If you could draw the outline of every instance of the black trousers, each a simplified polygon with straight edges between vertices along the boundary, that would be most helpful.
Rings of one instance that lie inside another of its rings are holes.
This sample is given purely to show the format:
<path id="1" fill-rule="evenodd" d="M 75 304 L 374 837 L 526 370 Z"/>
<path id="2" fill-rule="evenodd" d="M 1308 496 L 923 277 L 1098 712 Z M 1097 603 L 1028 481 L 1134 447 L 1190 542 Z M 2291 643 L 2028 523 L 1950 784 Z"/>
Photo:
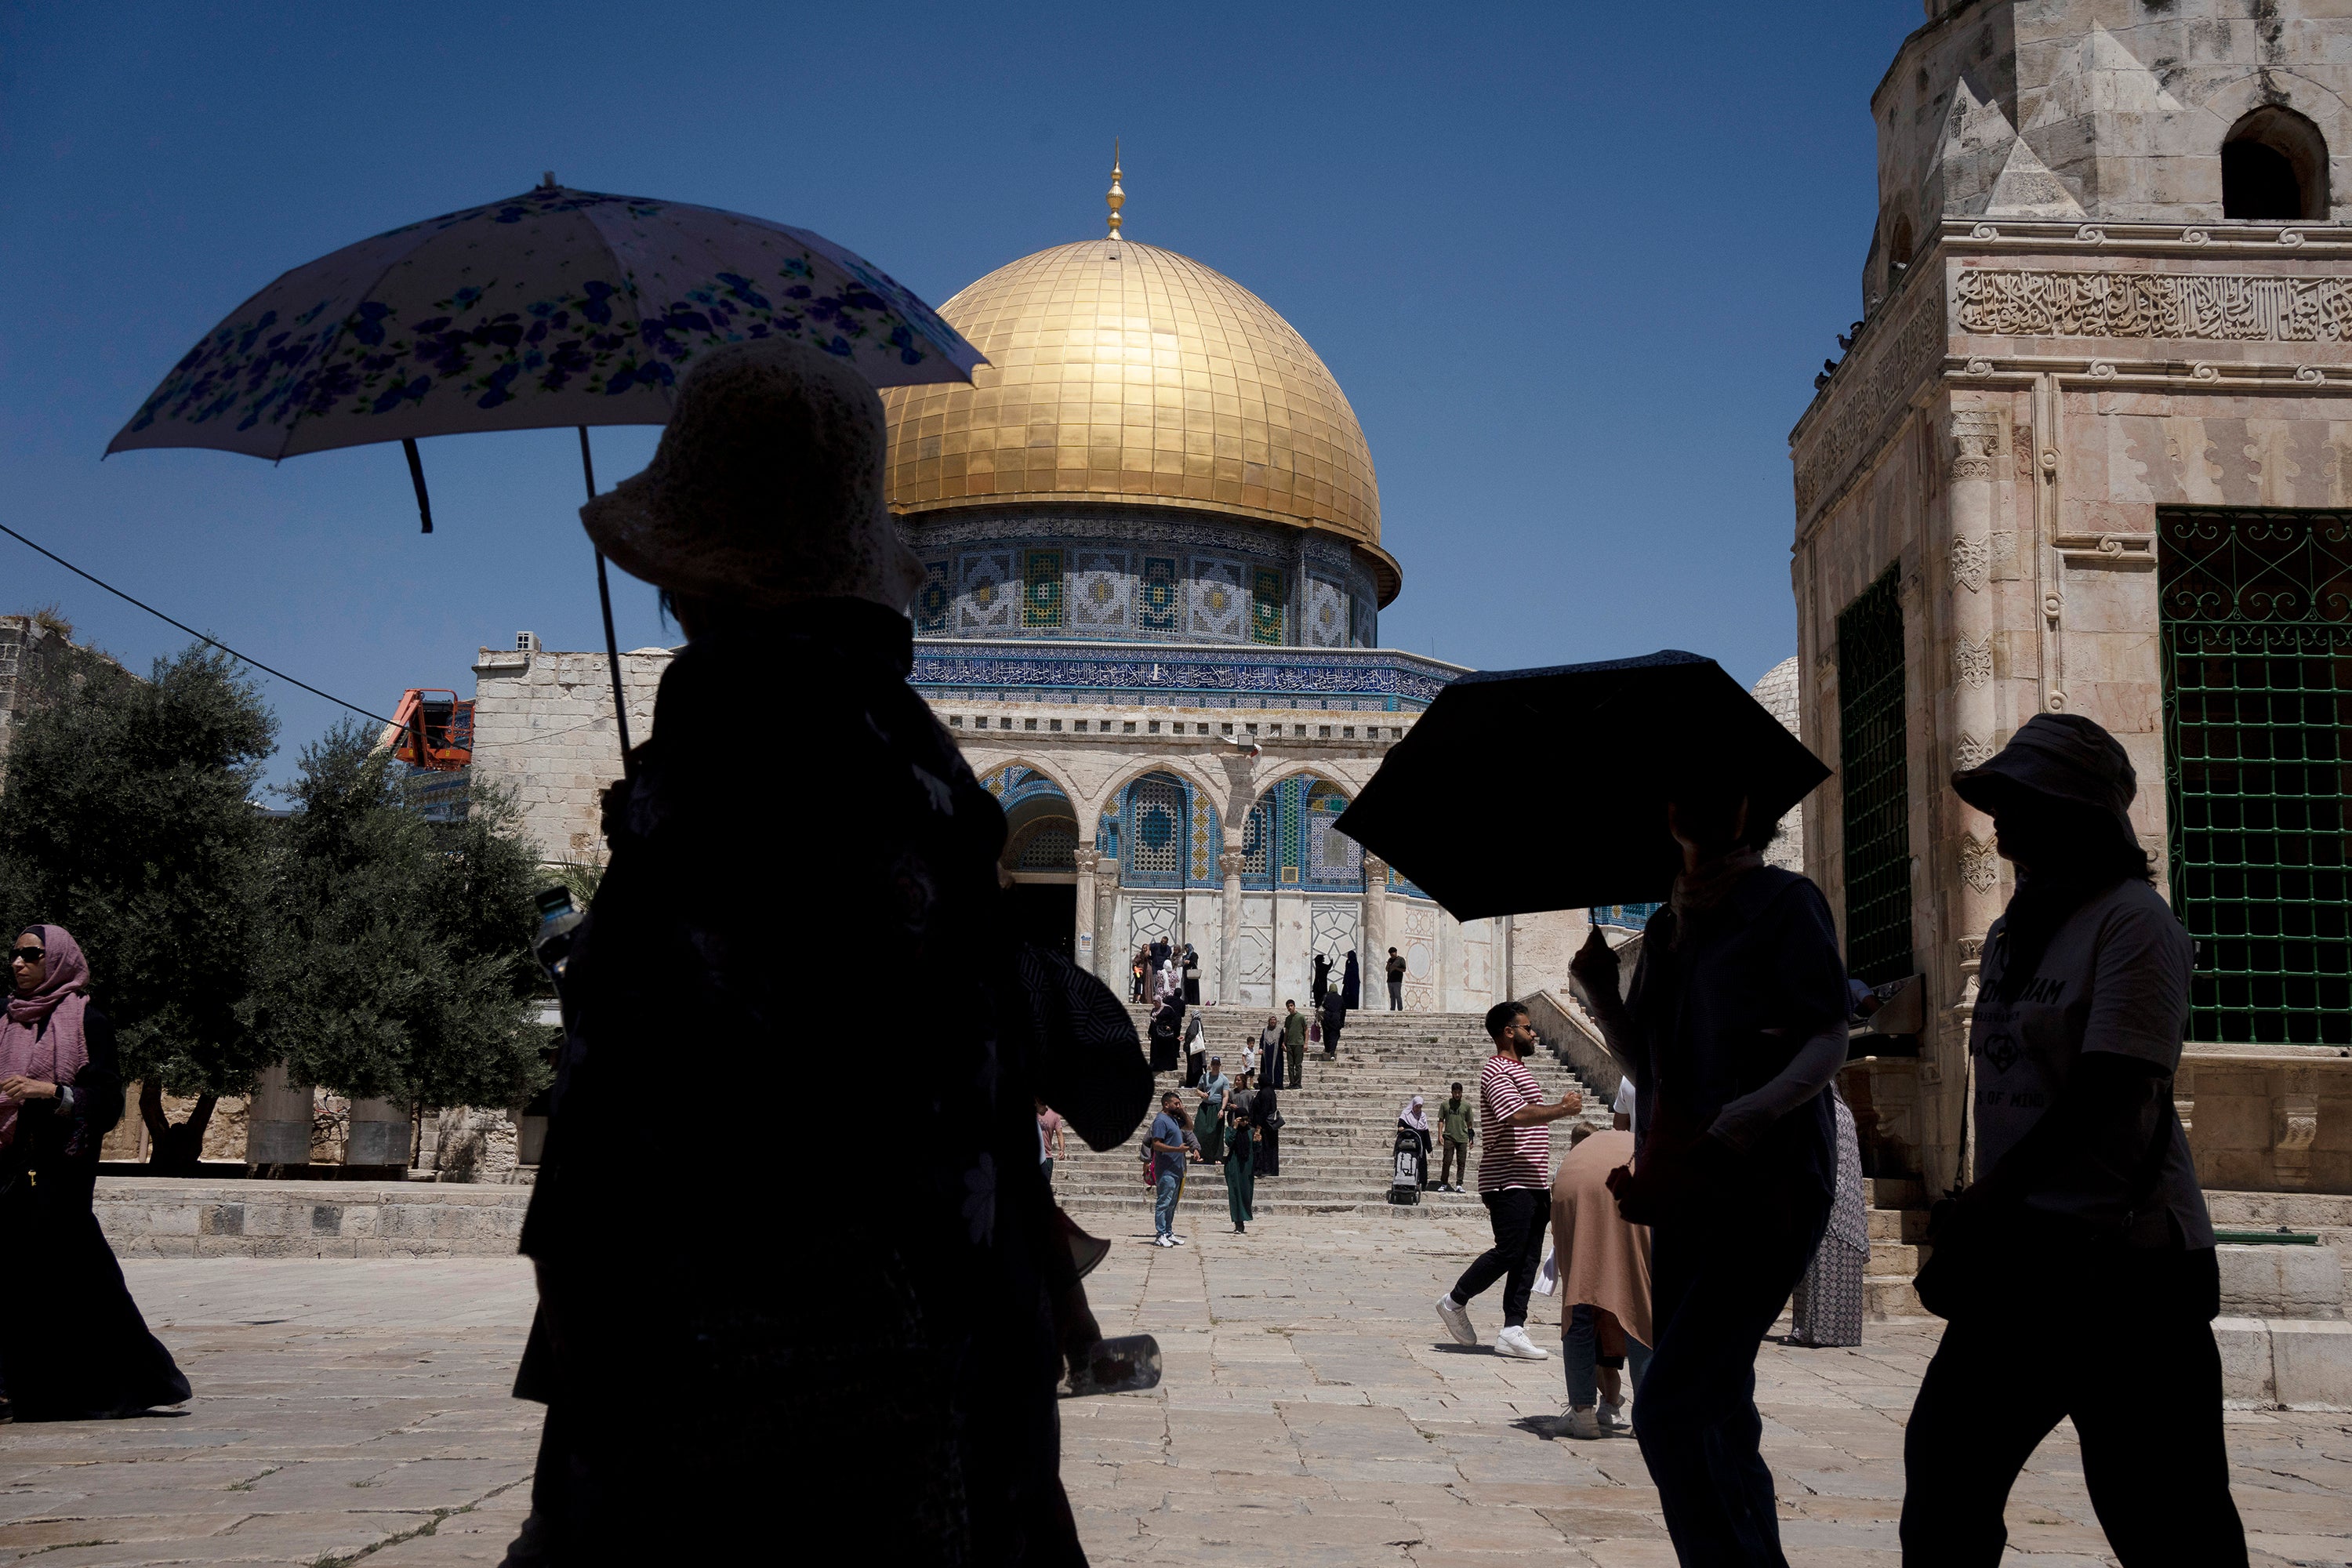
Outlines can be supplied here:
<path id="1" fill-rule="evenodd" d="M 1922 1384 L 1905 1437 L 1906 1490 L 1900 1528 L 1905 1568 L 1989 1568 L 2000 1561 L 2006 1540 L 2003 1511 L 2011 1486 L 2032 1453 L 2062 1417 L 2072 1417 L 2079 1437 L 2084 1484 L 2110 1546 L 2126 1568 L 2178 1563 L 2241 1568 L 2249 1561 L 2242 1527 L 2231 1495 L 2223 1436 L 2221 1368 L 2195 1272 L 2211 1269 L 2212 1253 L 2173 1253 L 2157 1266 L 2193 1277 L 2183 1283 L 2148 1279 L 2150 1259 L 2124 1270 L 2053 1268 L 2015 1314 L 1990 1312 L 1950 1323 Z M 2032 1371 L 2020 1375 L 2018 1323 L 2032 1321 Z"/>
<path id="2" fill-rule="evenodd" d="M 1481 1194 L 1489 1214 L 1496 1244 L 1469 1266 L 1452 1290 L 1454 1300 L 1465 1304 L 1500 1279 L 1507 1279 L 1503 1300 L 1505 1327 L 1523 1326 L 1541 1258 L 1543 1237 L 1549 1220 L 1549 1192 L 1542 1188 L 1508 1188 Z"/>
<path id="3" fill-rule="evenodd" d="M 1633 1424 L 1679 1561 L 1719 1568 L 1788 1568 L 1779 1540 L 1772 1477 L 1759 1452 L 1761 1420 L 1753 1400 L 1758 1349 L 1820 1243 L 1828 1218 L 1830 1194 L 1760 1184 L 1743 1199 L 1724 1195 L 1707 1219 L 1660 1224 L 1653 1228 L 1654 1353 L 1634 1406 Z"/>

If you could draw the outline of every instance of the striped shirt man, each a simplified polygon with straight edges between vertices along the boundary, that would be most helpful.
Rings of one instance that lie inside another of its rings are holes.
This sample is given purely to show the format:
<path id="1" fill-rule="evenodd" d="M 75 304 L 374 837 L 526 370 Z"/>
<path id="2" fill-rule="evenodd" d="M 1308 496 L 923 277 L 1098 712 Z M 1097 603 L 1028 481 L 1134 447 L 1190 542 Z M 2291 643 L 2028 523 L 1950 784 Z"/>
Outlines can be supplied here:
<path id="1" fill-rule="evenodd" d="M 1479 1162 L 1478 1189 L 1482 1194 L 1511 1188 L 1529 1188 L 1549 1192 L 1551 1179 L 1549 1122 L 1507 1125 L 1507 1119 L 1524 1108 L 1545 1103 L 1538 1082 L 1520 1059 L 1500 1051 L 1488 1058 L 1480 1071 L 1483 1147 Z"/>

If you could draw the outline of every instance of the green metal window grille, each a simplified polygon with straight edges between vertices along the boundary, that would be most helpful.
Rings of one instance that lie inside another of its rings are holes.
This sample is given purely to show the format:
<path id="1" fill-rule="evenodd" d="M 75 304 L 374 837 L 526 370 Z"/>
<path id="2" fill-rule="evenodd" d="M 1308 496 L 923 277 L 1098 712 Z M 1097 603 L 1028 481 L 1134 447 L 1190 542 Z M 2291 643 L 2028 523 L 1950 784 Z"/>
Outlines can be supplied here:
<path id="1" fill-rule="evenodd" d="M 1063 552 L 1053 549 L 1033 549 L 1023 552 L 1024 596 L 1023 601 L 1023 625 L 1029 628 L 1058 628 L 1063 625 L 1064 606 Z"/>
<path id="2" fill-rule="evenodd" d="M 1250 637 L 1254 643 L 1277 646 L 1284 643 L 1286 599 L 1286 578 L 1281 570 L 1255 566 L 1252 571 L 1252 593 Z"/>
<path id="3" fill-rule="evenodd" d="M 2352 512 L 2179 509 L 2158 513 L 2170 889 L 2173 905 L 2200 945 L 2191 990 L 2190 1038 L 2212 1043 L 2352 1046 Z"/>
<path id="4" fill-rule="evenodd" d="M 1903 617 L 1897 593 L 1898 568 L 1892 567 L 1840 614 L 1837 625 L 1840 689 L 1840 732 L 1843 793 L 1843 831 L 1847 967 L 1854 977 L 1877 984 L 1913 973 L 1912 896 Z"/>

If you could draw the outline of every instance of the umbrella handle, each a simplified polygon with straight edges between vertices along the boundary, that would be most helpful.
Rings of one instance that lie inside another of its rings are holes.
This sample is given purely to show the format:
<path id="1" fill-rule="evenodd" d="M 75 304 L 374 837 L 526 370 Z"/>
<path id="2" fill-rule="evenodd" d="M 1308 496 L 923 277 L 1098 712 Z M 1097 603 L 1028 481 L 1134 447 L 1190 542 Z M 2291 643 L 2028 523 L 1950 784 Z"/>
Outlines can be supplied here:
<path id="1" fill-rule="evenodd" d="M 414 438 L 404 438 L 402 444 L 412 479 L 422 525 L 421 531 L 428 535 L 434 531 L 427 490 L 419 452 Z"/>
<path id="2" fill-rule="evenodd" d="M 625 778 L 634 781 L 637 766 L 632 753 L 622 676 L 604 556 L 599 548 L 595 552 L 596 574 L 610 671 Z M 596 494 L 588 428 L 582 425 L 578 430 L 587 496 L 593 501 Z M 415 461 L 412 446 L 412 467 Z"/>

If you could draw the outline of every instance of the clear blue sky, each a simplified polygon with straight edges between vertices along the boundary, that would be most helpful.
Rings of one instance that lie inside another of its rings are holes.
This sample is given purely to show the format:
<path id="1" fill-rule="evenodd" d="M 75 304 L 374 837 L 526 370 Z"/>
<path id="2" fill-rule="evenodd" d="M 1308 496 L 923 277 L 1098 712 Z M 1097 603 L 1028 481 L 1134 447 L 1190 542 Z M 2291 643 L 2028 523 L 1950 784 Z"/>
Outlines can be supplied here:
<path id="1" fill-rule="evenodd" d="M 522 190 L 551 167 L 568 185 L 715 205 L 814 228 L 873 259 L 934 303 L 1018 255 L 1099 232 L 1111 137 L 1124 138 L 1129 236 L 1191 254 L 1258 292 L 1315 344 L 1355 404 L 1379 469 L 1386 541 L 1405 572 L 1381 641 L 1483 668 L 1531 666 L 1681 647 L 1714 656 L 1745 681 L 1794 650 L 1787 433 L 1858 302 L 1858 274 L 1875 203 L 1868 94 L 1920 9 L 1915 0 L 1591 5 L 804 5 L 789 4 L 112 4 L 0 1 L 0 296 L 16 301 L 0 340 L 0 517 L 133 594 L 329 690 L 385 711 L 409 684 L 471 689 L 474 649 L 530 628 L 553 648 L 600 646 L 572 433 L 552 431 L 425 442 L 438 531 L 421 538 L 399 448 L 380 446 L 267 463 L 194 450 L 99 455 L 147 392 L 204 331 L 278 272 L 394 225 Z M 0 611 L 58 603 L 86 636 L 138 668 L 186 639 L 0 537 Z M 268 682 L 287 741 L 273 773 L 334 718 L 329 704 Z M 649 589 L 621 578 L 621 646 L 667 642 Z M 643 466 L 654 431 L 598 433 L 604 483 Z"/>

